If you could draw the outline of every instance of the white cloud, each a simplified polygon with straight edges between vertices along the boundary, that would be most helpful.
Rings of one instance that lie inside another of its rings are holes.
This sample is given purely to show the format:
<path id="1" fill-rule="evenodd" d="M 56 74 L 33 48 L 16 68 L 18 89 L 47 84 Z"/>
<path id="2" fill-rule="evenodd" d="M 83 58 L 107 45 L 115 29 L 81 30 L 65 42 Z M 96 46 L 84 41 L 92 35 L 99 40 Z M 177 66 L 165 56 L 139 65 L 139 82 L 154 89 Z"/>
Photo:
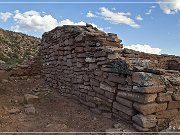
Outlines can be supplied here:
<path id="1" fill-rule="evenodd" d="M 148 12 L 147 12 L 144 14 L 150 15 L 152 13 L 152 9 L 149 9 Z"/>
<path id="2" fill-rule="evenodd" d="M 161 50 L 160 48 L 152 48 L 150 45 L 146 45 L 137 44 L 133 45 L 125 46 L 125 48 L 131 49 L 142 52 L 154 54 L 160 54 Z"/>
<path id="3" fill-rule="evenodd" d="M 98 17 L 92 13 L 90 10 L 86 15 L 86 17 Z"/>
<path id="4" fill-rule="evenodd" d="M 20 11 L 15 11 L 14 20 L 16 23 L 16 25 L 12 27 L 13 30 L 20 31 L 30 31 L 28 30 L 33 31 L 31 30 L 41 32 L 50 31 L 48 30 L 52 29 L 58 25 L 58 21 L 50 15 L 40 15 L 40 13 L 36 11 L 32 10 L 22 13 L 18 12 Z"/>
<path id="5" fill-rule="evenodd" d="M 151 6 L 151 8 L 156 8 L 156 6 Z"/>
<path id="6" fill-rule="evenodd" d="M 139 15 L 135 17 L 136 20 L 141 21 L 144 19 L 140 16 L 142 15 Z"/>
<path id="7" fill-rule="evenodd" d="M 94 27 L 98 28 L 99 30 L 103 31 L 103 28 L 99 27 L 95 24 L 93 23 L 88 23 L 90 24 Z"/>
<path id="8" fill-rule="evenodd" d="M 133 19 L 132 19 L 127 16 L 129 16 L 132 14 L 128 12 L 129 13 L 119 12 L 115 12 L 111 11 L 107 8 L 103 7 L 100 8 L 100 13 L 98 13 L 103 19 L 108 21 L 113 24 L 125 24 L 130 26 L 134 28 L 138 28 L 141 26 L 137 24 L 136 23 Z"/>
<path id="9" fill-rule="evenodd" d="M 26 32 L 26 33 L 30 31 L 39 32 L 45 32 L 50 30 L 58 26 L 69 25 L 86 25 L 86 23 L 82 21 L 78 22 L 74 22 L 68 19 L 62 20 L 58 22 L 58 20 L 53 17 L 54 16 L 43 14 L 45 13 L 41 14 L 39 12 L 32 10 L 22 13 L 19 11 L 17 10 L 14 12 L 15 16 L 14 14 L 13 18 L 15 22 L 15 25 L 11 27 L 12 30 L 20 32 Z M 99 27 L 98 26 L 92 23 L 91 23 L 93 26 L 98 28 Z M 102 30 L 102 28 L 100 28 L 98 29 Z"/>
<path id="10" fill-rule="evenodd" d="M 11 18 L 13 14 L 9 12 L 3 12 L 5 13 L 1 12 L 0 13 L 0 21 L 1 19 L 4 23 L 5 22 L 10 18 Z"/>
<path id="11" fill-rule="evenodd" d="M 85 25 L 86 23 L 82 21 L 77 23 L 75 23 L 72 21 L 68 19 L 67 19 L 60 21 L 57 25 L 63 26 L 64 25 Z"/>
<path id="12" fill-rule="evenodd" d="M 85 26 L 87 24 L 85 22 L 81 21 L 77 23 L 75 23 L 72 21 L 68 19 L 66 19 L 59 22 L 60 27 L 61 26 L 66 25 L 81 25 Z M 103 28 L 99 28 L 96 24 L 92 23 L 88 23 L 90 24 L 94 27 L 98 28 L 99 30 L 103 30 Z"/>
<path id="13" fill-rule="evenodd" d="M 149 10 L 144 14 L 149 15 L 152 13 L 152 12 L 156 7 L 157 6 L 153 6 L 149 7 Z"/>
<path id="14" fill-rule="evenodd" d="M 178 12 L 179 10 L 180 12 L 180 1 L 178 0 L 157 0 L 160 2 L 162 2 L 158 4 L 160 5 L 160 7 L 163 11 L 165 14 L 174 14 Z M 163 3 L 164 2 L 172 2 L 170 3 Z"/>

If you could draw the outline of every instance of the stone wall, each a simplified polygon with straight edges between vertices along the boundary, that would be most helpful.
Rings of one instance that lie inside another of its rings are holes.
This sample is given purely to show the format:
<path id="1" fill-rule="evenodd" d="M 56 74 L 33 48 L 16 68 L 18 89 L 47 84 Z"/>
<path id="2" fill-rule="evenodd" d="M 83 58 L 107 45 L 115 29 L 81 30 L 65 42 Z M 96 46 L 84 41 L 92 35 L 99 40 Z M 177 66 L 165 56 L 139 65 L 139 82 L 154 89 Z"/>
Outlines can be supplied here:
<path id="1" fill-rule="evenodd" d="M 41 55 L 39 51 L 34 57 L 33 59 L 27 61 L 27 62 L 20 65 L 16 65 L 16 67 L 12 68 L 9 72 L 10 76 L 18 77 L 19 76 L 39 76 L 41 73 L 41 59 L 40 55 Z"/>
<path id="2" fill-rule="evenodd" d="M 42 68 L 41 70 L 42 76 L 49 86 L 60 92 L 63 95 L 77 100 L 81 104 L 92 111 L 109 118 L 113 118 L 122 119 L 133 124 L 136 129 L 140 131 L 148 131 L 156 128 L 174 116 L 180 113 L 180 76 L 179 69 L 180 57 L 161 55 L 152 55 L 138 52 L 127 49 L 123 49 L 122 40 L 118 39 L 117 35 L 112 33 L 107 34 L 89 25 L 85 26 L 68 26 L 58 27 L 47 33 L 44 32 L 40 49 Z M 171 64 L 170 61 L 174 61 Z"/>
<path id="3" fill-rule="evenodd" d="M 156 68 L 170 70 L 175 70 L 180 71 L 180 57 L 178 56 L 162 54 L 163 55 L 149 54 L 145 53 L 132 50 L 128 49 L 124 49 L 122 52 L 123 54 L 122 56 L 126 58 L 126 62 L 127 60 L 129 64 L 137 66 L 138 65 L 139 65 L 150 68 Z M 142 65 L 143 64 L 145 65 Z"/>

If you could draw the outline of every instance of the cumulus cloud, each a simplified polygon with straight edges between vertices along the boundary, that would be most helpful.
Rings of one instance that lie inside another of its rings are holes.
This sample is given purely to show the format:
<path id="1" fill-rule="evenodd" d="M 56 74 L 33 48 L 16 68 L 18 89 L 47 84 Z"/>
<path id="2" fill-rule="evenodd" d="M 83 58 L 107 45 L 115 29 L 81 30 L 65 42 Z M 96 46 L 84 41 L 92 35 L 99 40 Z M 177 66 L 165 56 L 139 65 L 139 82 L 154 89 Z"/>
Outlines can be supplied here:
<path id="1" fill-rule="evenodd" d="M 161 53 L 161 49 L 159 48 L 153 48 L 149 45 L 133 44 L 135 45 L 133 45 L 125 46 L 125 48 L 131 49 L 142 52 L 154 54 L 160 54 Z"/>
<path id="2" fill-rule="evenodd" d="M 0 21 L 1 19 L 4 23 L 5 22 L 10 18 L 11 18 L 13 14 L 9 12 L 3 12 L 5 13 L 1 12 L 0 13 Z"/>
<path id="3" fill-rule="evenodd" d="M 51 29 L 52 29 L 58 25 L 58 21 L 50 15 L 40 15 L 40 13 L 36 11 L 32 10 L 22 13 L 21 14 L 18 10 L 14 12 L 16 14 L 13 16 L 15 23 L 16 21 L 16 25 L 12 27 L 13 30 L 18 31 L 25 31 L 30 30 L 42 32 L 47 31 Z"/>
<path id="4" fill-rule="evenodd" d="M 96 15 L 94 15 L 90 10 L 86 15 L 86 17 L 96 17 Z"/>
<path id="5" fill-rule="evenodd" d="M 121 12 L 115 12 L 111 11 L 107 8 L 103 7 L 100 8 L 100 13 L 98 13 L 103 19 L 108 21 L 113 24 L 125 24 L 130 26 L 134 28 L 138 28 L 141 26 L 137 24 L 133 19 L 132 19 L 128 17 L 132 14 L 128 12 L 127 13 Z"/>
<path id="6" fill-rule="evenodd" d="M 136 20 L 141 21 L 144 19 L 140 16 L 142 15 L 139 15 L 135 17 Z"/>
<path id="7" fill-rule="evenodd" d="M 158 4 L 160 5 L 160 7 L 163 11 L 165 14 L 174 14 L 178 12 L 179 10 L 180 12 L 180 1 L 178 0 L 157 0 L 160 2 L 162 2 Z M 170 2 L 168 3 L 163 3 L 164 2 Z"/>
<path id="8" fill-rule="evenodd" d="M 13 20 L 14 18 L 15 24 L 15 25 L 11 27 L 11 31 L 12 30 L 20 32 L 26 32 L 30 31 L 41 32 L 45 32 L 50 30 L 58 26 L 69 25 L 86 25 L 86 23 L 82 21 L 78 22 L 74 22 L 69 19 L 67 19 L 59 21 L 52 16 L 44 13 L 42 14 L 36 11 L 32 10 L 22 13 L 20 11 L 16 10 L 14 13 Z M 93 26 L 98 28 L 98 26 L 92 23 L 91 23 Z M 104 29 L 100 28 L 98 29 L 102 30 Z"/>

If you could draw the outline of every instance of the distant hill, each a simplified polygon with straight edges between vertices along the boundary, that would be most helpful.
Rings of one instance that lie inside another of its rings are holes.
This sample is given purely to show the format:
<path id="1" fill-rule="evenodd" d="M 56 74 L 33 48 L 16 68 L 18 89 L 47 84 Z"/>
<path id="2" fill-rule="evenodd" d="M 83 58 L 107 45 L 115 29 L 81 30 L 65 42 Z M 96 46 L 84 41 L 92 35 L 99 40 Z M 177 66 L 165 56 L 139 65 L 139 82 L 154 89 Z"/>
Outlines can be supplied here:
<path id="1" fill-rule="evenodd" d="M 0 28 L 0 64 L 2 64 L 4 63 L 8 65 L 14 65 L 19 64 L 33 57 L 36 53 L 38 49 L 40 43 L 40 39 L 32 36 L 28 36 L 28 35 L 22 33 L 5 30 L 4 30 Z"/>

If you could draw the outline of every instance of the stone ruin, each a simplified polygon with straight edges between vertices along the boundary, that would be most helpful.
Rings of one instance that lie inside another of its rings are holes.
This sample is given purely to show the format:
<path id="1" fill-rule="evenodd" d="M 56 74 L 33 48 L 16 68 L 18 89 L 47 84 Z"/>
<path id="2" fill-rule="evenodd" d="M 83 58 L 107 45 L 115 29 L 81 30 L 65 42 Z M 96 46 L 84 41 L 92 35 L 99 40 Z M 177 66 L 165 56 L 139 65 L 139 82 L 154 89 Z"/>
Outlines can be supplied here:
<path id="1" fill-rule="evenodd" d="M 122 40 L 119 39 L 116 34 L 103 32 L 89 25 L 85 26 L 66 26 L 58 27 L 49 32 L 43 34 L 39 55 L 41 66 L 41 76 L 49 86 L 58 91 L 63 95 L 76 100 L 83 106 L 96 113 L 103 115 L 104 117 L 120 119 L 130 123 L 139 131 L 157 131 L 165 123 L 169 122 L 172 118 L 180 113 L 180 57 L 169 55 L 161 55 L 149 54 L 128 49 L 123 49 Z"/>

